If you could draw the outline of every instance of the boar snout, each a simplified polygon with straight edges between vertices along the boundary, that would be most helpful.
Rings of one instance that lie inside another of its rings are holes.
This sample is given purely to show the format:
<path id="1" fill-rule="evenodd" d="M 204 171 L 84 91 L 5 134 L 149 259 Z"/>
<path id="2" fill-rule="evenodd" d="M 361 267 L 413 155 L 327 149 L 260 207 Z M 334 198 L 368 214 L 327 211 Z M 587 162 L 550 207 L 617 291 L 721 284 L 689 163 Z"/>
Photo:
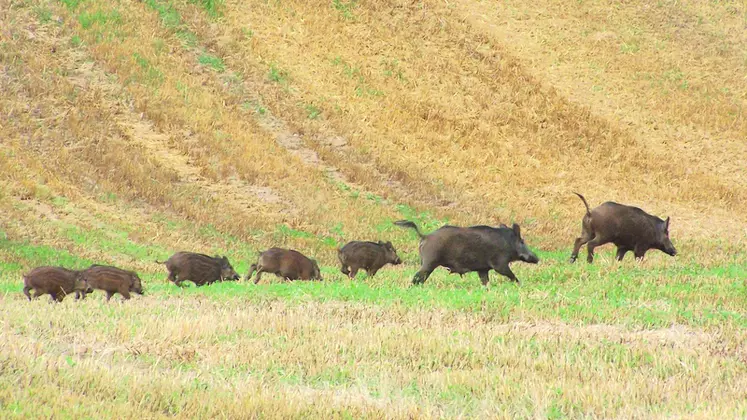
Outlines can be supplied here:
<path id="1" fill-rule="evenodd" d="M 539 262 L 539 258 L 533 253 L 530 250 L 528 253 L 520 255 L 520 259 L 524 262 L 530 263 L 532 264 L 536 264 Z"/>

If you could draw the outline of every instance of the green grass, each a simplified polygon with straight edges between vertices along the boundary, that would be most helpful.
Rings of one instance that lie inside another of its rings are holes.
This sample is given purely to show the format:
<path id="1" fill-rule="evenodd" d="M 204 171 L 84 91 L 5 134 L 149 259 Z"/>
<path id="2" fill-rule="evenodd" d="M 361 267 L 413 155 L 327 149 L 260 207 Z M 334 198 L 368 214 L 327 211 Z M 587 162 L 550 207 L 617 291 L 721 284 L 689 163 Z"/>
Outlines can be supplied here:
<path id="1" fill-rule="evenodd" d="M 189 3 L 196 4 L 202 7 L 207 13 L 210 17 L 215 18 L 222 16 L 222 9 L 224 5 L 224 0 L 189 0 Z"/>
<path id="2" fill-rule="evenodd" d="M 271 81 L 282 84 L 288 83 L 287 82 L 288 73 L 278 68 L 275 64 L 271 64 L 268 73 L 268 77 Z"/>
<path id="3" fill-rule="evenodd" d="M 306 110 L 308 118 L 311 119 L 316 119 L 320 116 L 322 111 L 316 105 L 312 104 L 308 104 L 304 105 L 304 107 L 305 111 Z"/>
<path id="4" fill-rule="evenodd" d="M 207 53 L 203 53 L 198 57 L 198 61 L 201 65 L 209 67 L 218 72 L 222 72 L 225 70 L 225 66 L 221 58 Z"/>
<path id="5" fill-rule="evenodd" d="M 357 7 L 357 0 L 344 1 L 340 0 L 333 0 L 332 5 L 340 14 L 343 18 L 347 20 L 351 20 L 355 19 L 354 9 Z"/>
<path id="6" fill-rule="evenodd" d="M 724 264 L 705 267 L 692 260 L 663 266 L 641 265 L 632 261 L 621 264 L 611 262 L 611 255 L 602 253 L 596 264 L 568 264 L 566 251 L 539 253 L 542 263 L 536 266 L 514 263 L 513 268 L 522 283 L 518 286 L 491 272 L 490 288 L 481 287 L 476 274 L 470 273 L 461 278 L 439 268 L 423 286 L 410 286 L 410 280 L 417 268 L 412 260 L 402 269 L 383 268 L 373 279 L 361 273 L 355 281 L 347 280 L 335 265 L 322 267 L 323 282 L 280 282 L 271 275 L 265 275 L 260 285 L 243 282 L 227 282 L 199 288 L 195 287 L 178 288 L 165 282 L 165 269 L 153 263 L 153 271 L 141 274 L 149 294 L 166 297 L 199 295 L 218 300 L 239 299 L 261 303 L 280 301 L 293 304 L 338 301 L 411 308 L 436 308 L 480 313 L 493 320 L 554 320 L 571 323 L 592 324 L 618 324 L 641 328 L 657 328 L 678 324 L 710 328 L 732 325 L 739 328 L 747 328 L 747 315 L 743 312 L 747 304 L 747 256 L 741 255 Z M 41 265 L 58 265 L 75 268 L 85 267 L 93 262 L 60 249 L 2 240 L 0 250 L 6 257 L 1 264 L 0 291 L 20 293 L 20 273 L 30 267 Z M 105 235 L 71 229 L 67 235 L 77 244 L 91 243 L 96 248 L 128 256 L 149 263 L 154 255 L 167 256 L 167 250 L 130 243 L 123 235 Z M 254 251 L 246 247 L 231 262 L 242 276 L 254 257 Z"/>

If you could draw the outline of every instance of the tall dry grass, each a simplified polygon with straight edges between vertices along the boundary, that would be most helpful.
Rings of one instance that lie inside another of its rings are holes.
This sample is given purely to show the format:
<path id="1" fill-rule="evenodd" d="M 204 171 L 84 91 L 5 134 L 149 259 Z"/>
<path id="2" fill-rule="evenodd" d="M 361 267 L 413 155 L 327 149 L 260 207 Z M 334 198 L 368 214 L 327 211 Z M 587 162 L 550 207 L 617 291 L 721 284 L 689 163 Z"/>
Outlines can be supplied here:
<path id="1" fill-rule="evenodd" d="M 146 297 L 113 307 L 93 298 L 75 306 L 67 302 L 46 311 L 29 311 L 29 304 L 19 298 L 4 299 L 5 321 L 0 330 L 3 364 L 2 399 L 15 402 L 29 416 L 47 413 L 117 417 L 174 415 L 185 416 L 261 416 L 448 417 L 528 417 L 564 414 L 569 416 L 630 417 L 657 415 L 731 417 L 744 412 L 745 362 L 726 343 L 741 336 L 733 332 L 707 332 L 685 328 L 634 332 L 620 327 L 515 323 L 499 324 L 479 316 L 427 310 L 413 310 L 332 303 L 291 306 L 277 302 L 254 306 L 238 300 L 217 301 L 181 297 L 173 299 Z M 30 307 L 47 306 L 46 302 L 33 302 Z M 32 388 L 11 385 L 20 383 L 32 384 Z"/>

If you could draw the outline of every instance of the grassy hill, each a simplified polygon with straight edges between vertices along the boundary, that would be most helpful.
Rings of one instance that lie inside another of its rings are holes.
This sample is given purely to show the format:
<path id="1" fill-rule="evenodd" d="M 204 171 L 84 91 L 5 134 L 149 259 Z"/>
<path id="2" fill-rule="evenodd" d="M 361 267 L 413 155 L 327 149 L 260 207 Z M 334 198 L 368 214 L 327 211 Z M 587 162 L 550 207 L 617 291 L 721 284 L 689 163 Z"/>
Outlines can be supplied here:
<path id="1" fill-rule="evenodd" d="M 743 2 L 649 1 L 389 1 L 21 0 L 0 5 L 0 215 L 0 412 L 25 417 L 295 416 L 318 417 L 738 417 L 747 415 L 747 140 L 747 9 Z M 423 287 L 408 287 L 418 263 L 416 236 L 391 224 L 403 217 L 417 222 L 426 232 L 445 224 L 520 223 L 527 243 L 542 258 L 539 266 L 513 265 L 522 285 L 509 284 L 493 272 L 491 288 L 482 289 L 475 273 L 459 278 L 439 269 Z M 653 250 L 644 262 L 613 263 L 612 247 L 603 248 L 593 266 L 566 263 L 585 208 L 572 191 L 582 192 L 593 206 L 613 199 L 671 219 L 671 236 L 680 253 L 675 259 Z M 179 250 L 226 254 L 242 276 L 261 250 L 277 245 L 295 248 L 319 259 L 326 282 L 314 283 L 225 284 L 181 290 L 167 283 L 164 267 L 153 262 Z M 147 294 L 125 303 L 105 303 L 100 293 L 82 302 L 25 301 L 20 275 L 39 264 L 83 268 L 94 262 L 113 264 L 142 273 Z M 349 282 L 339 271 L 335 250 L 348 240 L 392 240 L 406 264 Z"/>

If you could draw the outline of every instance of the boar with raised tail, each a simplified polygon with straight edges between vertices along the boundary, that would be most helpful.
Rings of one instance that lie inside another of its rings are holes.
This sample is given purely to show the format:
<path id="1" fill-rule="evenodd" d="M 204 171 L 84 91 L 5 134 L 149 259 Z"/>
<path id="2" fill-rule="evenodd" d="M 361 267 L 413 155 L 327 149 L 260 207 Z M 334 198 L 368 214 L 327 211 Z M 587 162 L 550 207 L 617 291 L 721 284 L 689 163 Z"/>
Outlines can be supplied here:
<path id="1" fill-rule="evenodd" d="M 130 299 L 130 292 L 138 293 L 143 296 L 142 282 L 138 275 L 134 272 L 120 269 L 112 266 L 97 265 L 93 265 L 82 272 L 82 276 L 91 288 L 106 291 L 106 299 L 108 302 L 115 293 L 119 293 L 126 300 Z"/>
<path id="2" fill-rule="evenodd" d="M 257 284 L 261 278 L 261 274 L 266 272 L 274 274 L 279 277 L 288 280 L 322 280 L 319 267 L 316 261 L 305 256 L 298 251 L 279 248 L 271 248 L 259 254 L 259 258 L 256 264 L 252 264 L 245 279 L 248 281 L 256 269 L 257 273 L 254 283 Z"/>
<path id="3" fill-rule="evenodd" d="M 227 257 L 221 256 L 211 257 L 207 255 L 189 252 L 177 252 L 164 262 L 156 261 L 156 263 L 165 264 L 168 271 L 169 271 L 168 280 L 180 287 L 183 281 L 191 281 L 198 287 L 208 284 L 209 285 L 217 281 L 232 281 L 239 280 L 239 276 L 234 270 Z"/>
<path id="4" fill-rule="evenodd" d="M 402 262 L 391 242 L 375 242 L 351 241 L 338 250 L 338 258 L 341 264 L 341 269 L 342 273 L 348 275 L 351 279 L 355 277 L 359 269 L 365 269 L 369 277 L 373 277 L 384 265 L 389 264 L 397 265 L 402 263 Z"/>
<path id="5" fill-rule="evenodd" d="M 423 284 L 435 268 L 442 266 L 448 269 L 451 273 L 460 274 L 476 271 L 483 285 L 487 285 L 489 281 L 489 270 L 493 270 L 515 282 L 519 281 L 509 267 L 510 262 L 519 261 L 535 264 L 539 261 L 538 257 L 528 249 L 521 235 L 519 225 L 515 224 L 510 229 L 506 227 L 475 226 L 469 227 L 444 226 L 428 235 L 422 234 L 416 225 L 412 221 L 403 220 L 394 223 L 398 226 L 414 229 L 420 239 L 419 249 L 421 260 L 421 267 L 412 280 L 413 284 Z"/>
<path id="6" fill-rule="evenodd" d="M 33 288 L 34 292 L 33 299 L 45 294 L 49 294 L 53 302 L 61 302 L 65 296 L 70 294 L 75 293 L 77 299 L 81 297 L 85 298 L 86 294 L 91 290 L 89 286 L 82 277 L 81 272 L 58 267 L 43 266 L 35 268 L 27 274 L 23 276 L 24 284 L 23 292 L 30 301 L 32 298 L 30 292 Z"/>
<path id="7" fill-rule="evenodd" d="M 576 261 L 581 246 L 587 243 L 587 262 L 592 263 L 594 255 L 594 249 L 601 245 L 612 243 L 617 246 L 616 260 L 621 261 L 628 251 L 633 251 L 636 259 L 641 260 L 649 249 L 657 249 L 671 256 L 675 256 L 677 252 L 669 237 L 669 230 L 670 218 L 663 220 L 647 213 L 639 208 L 620 204 L 613 202 L 605 202 L 592 210 L 583 196 L 574 192 L 583 202 L 587 210 L 582 221 L 582 234 L 575 241 L 570 261 L 572 263 Z"/>

